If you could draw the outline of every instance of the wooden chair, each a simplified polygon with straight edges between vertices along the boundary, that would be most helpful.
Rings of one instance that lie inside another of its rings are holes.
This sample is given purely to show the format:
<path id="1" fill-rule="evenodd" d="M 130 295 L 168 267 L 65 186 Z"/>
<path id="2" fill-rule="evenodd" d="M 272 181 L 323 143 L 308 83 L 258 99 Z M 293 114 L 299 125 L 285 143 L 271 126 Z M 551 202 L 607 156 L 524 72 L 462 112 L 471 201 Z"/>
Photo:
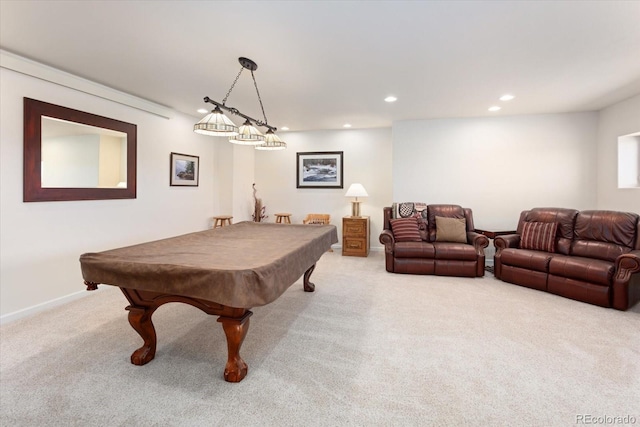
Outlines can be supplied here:
<path id="1" fill-rule="evenodd" d="M 307 215 L 303 220 L 303 224 L 329 224 L 330 222 L 330 215 L 328 214 L 307 214 Z"/>
<path id="2" fill-rule="evenodd" d="M 330 215 L 328 214 L 307 214 L 305 218 L 303 220 L 303 224 L 322 225 L 331 223 L 330 222 Z M 333 252 L 333 249 L 329 249 L 329 252 Z"/>

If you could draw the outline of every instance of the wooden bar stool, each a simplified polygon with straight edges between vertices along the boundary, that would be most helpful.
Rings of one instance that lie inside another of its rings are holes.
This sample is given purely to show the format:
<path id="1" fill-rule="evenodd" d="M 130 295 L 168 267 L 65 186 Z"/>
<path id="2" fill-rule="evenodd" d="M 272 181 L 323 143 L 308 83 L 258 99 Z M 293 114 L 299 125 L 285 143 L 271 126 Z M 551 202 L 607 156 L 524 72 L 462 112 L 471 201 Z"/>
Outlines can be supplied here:
<path id="1" fill-rule="evenodd" d="M 223 226 L 232 224 L 232 220 L 233 216 L 215 216 L 213 217 L 214 221 L 214 225 L 213 228 L 223 227 Z"/>
<path id="2" fill-rule="evenodd" d="M 291 224 L 291 218 L 290 220 L 291 214 L 289 213 L 277 213 L 275 214 L 276 218 L 276 223 L 282 223 Z"/>

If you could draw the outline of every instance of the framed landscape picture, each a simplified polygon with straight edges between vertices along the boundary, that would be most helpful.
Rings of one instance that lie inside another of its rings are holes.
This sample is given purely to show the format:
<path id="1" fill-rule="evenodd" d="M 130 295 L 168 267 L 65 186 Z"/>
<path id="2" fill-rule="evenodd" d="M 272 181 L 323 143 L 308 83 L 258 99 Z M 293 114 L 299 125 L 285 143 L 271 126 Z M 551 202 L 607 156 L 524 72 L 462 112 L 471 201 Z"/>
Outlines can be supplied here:
<path id="1" fill-rule="evenodd" d="M 199 180 L 199 157 L 195 156 L 172 152 L 170 158 L 170 186 L 198 186 Z"/>
<path id="2" fill-rule="evenodd" d="M 343 151 L 338 152 L 297 152 L 297 188 L 343 188 Z"/>

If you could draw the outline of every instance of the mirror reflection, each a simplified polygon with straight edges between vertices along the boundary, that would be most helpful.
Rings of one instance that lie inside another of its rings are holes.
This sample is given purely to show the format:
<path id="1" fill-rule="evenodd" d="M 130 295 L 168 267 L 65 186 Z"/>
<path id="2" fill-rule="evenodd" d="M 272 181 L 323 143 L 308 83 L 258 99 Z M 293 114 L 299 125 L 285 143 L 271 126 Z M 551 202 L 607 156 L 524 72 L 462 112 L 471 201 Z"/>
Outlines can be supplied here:
<path id="1" fill-rule="evenodd" d="M 46 188 L 127 188 L 127 133 L 91 126 L 50 117 L 42 116 L 41 187 Z"/>
<path id="2" fill-rule="evenodd" d="M 25 97 L 24 102 L 23 201 L 28 202 L 92 200 L 135 199 L 137 192 L 136 166 L 137 126 L 130 123 Z"/>

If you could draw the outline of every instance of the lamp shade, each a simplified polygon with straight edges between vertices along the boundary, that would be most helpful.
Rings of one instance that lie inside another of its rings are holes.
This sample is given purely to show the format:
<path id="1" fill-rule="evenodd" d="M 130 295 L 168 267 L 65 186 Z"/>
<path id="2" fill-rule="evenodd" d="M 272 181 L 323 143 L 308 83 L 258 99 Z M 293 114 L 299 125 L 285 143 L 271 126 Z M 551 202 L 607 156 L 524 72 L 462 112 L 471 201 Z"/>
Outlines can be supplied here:
<path id="1" fill-rule="evenodd" d="M 217 106 L 213 111 L 194 125 L 194 132 L 196 133 L 213 136 L 233 136 L 238 134 L 238 128 L 230 119 L 223 114 L 221 109 Z"/>
<path id="2" fill-rule="evenodd" d="M 358 183 L 352 183 L 345 195 L 345 197 L 368 197 L 368 194 L 362 184 Z"/>
<path id="3" fill-rule="evenodd" d="M 270 128 L 264 135 L 265 139 L 264 143 L 255 146 L 255 149 L 260 150 L 281 150 L 286 149 L 287 146 L 285 142 L 280 139 Z"/>
<path id="4" fill-rule="evenodd" d="M 253 145 L 262 144 L 265 139 L 264 135 L 255 127 L 251 124 L 249 120 L 247 119 L 242 126 L 239 127 L 237 135 L 230 137 L 229 141 L 234 144 L 247 145 Z"/>

